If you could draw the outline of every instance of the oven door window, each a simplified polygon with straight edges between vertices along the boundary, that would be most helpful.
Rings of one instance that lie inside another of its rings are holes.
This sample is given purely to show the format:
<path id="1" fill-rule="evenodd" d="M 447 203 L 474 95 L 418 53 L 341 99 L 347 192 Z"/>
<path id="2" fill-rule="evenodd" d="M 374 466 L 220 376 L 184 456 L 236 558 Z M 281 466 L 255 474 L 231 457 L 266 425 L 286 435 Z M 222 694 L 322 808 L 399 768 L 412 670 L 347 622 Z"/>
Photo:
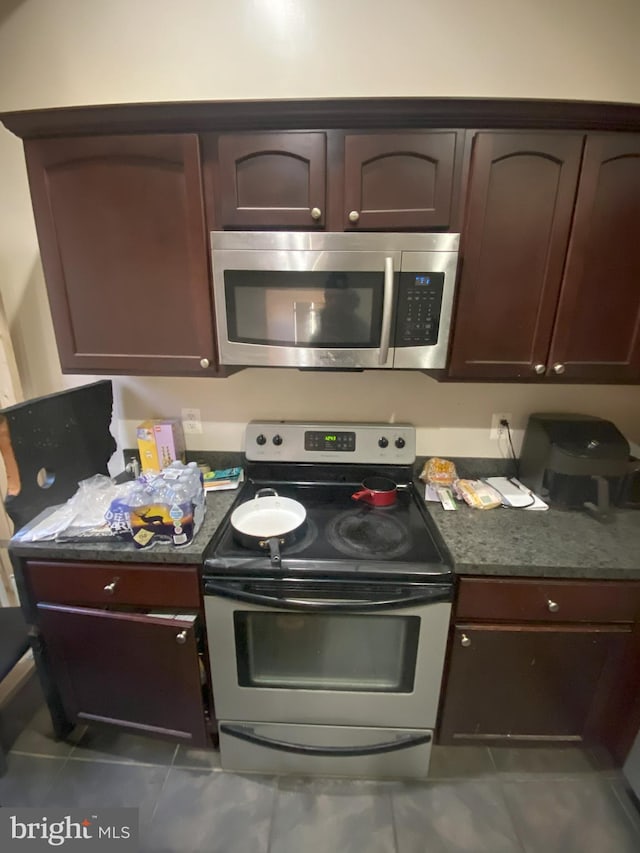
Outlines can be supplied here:
<path id="1" fill-rule="evenodd" d="M 416 616 L 337 614 L 275 613 L 250 611 L 235 611 L 234 618 L 238 680 L 240 686 L 257 688 L 360 692 L 409 693 L 413 691 L 418 646 L 420 618 Z"/>
<path id="2" fill-rule="evenodd" d="M 380 346 L 384 280 L 382 272 L 347 271 L 342 272 L 251 270 L 226 270 L 224 274 L 228 335 L 230 341 L 261 345 L 330 348 L 340 347 L 357 348 L 376 348 Z"/>

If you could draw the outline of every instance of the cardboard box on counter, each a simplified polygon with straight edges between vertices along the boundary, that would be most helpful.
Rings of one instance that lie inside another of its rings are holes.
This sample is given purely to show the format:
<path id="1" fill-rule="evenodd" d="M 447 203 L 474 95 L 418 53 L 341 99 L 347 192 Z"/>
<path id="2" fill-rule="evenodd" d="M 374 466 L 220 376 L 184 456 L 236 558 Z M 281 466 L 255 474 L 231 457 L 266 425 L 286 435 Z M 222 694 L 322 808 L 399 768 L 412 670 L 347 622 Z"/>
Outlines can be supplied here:
<path id="1" fill-rule="evenodd" d="M 142 471 L 160 471 L 176 460 L 185 463 L 185 440 L 181 422 L 176 419 L 165 420 L 151 419 L 145 421 L 138 425 L 136 432 Z"/>

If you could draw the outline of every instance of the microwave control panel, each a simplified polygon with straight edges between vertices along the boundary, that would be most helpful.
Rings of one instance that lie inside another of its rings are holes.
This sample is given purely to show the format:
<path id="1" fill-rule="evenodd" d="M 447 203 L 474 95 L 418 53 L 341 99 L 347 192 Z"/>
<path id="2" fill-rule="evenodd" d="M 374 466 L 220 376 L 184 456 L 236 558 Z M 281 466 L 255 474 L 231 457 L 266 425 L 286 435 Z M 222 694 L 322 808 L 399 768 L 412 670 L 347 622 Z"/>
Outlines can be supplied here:
<path id="1" fill-rule="evenodd" d="M 443 272 L 401 272 L 400 276 L 395 341 L 395 347 L 411 347 L 437 344 L 439 331 L 445 277 Z"/>

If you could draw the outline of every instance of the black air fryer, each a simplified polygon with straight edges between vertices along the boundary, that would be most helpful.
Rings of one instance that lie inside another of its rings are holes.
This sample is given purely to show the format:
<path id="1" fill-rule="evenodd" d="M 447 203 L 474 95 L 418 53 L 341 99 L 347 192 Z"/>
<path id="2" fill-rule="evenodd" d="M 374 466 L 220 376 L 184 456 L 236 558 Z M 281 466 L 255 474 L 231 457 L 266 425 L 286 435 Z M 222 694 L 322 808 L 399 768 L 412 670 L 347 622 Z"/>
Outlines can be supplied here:
<path id="1" fill-rule="evenodd" d="M 532 414 L 527 424 L 520 457 L 520 480 L 545 500 L 554 505 L 567 508 L 584 508 L 601 517 L 606 517 L 610 509 L 610 501 L 619 495 L 622 479 L 629 469 L 629 444 L 613 423 L 596 417 L 570 414 Z"/>

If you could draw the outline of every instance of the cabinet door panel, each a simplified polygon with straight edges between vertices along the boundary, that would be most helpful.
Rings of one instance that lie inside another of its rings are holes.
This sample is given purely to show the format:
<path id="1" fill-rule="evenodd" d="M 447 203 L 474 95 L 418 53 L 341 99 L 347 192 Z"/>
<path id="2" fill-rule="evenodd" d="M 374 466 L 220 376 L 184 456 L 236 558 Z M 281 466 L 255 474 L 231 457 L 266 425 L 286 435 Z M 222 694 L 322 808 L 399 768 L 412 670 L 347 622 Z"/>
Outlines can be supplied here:
<path id="1" fill-rule="evenodd" d="M 501 378 L 535 378 L 534 365 L 546 363 L 568 239 L 583 141 L 580 134 L 480 133 L 475 137 L 463 243 L 458 303 L 449 375 L 456 377 Z"/>
<path id="2" fill-rule="evenodd" d="M 220 136 L 218 145 L 221 222 L 222 227 L 294 227 L 315 228 L 324 226 L 326 163 L 326 138 L 324 133 L 290 133 L 226 134 Z M 314 208 L 321 212 L 312 216 Z"/>
<path id="3" fill-rule="evenodd" d="M 345 206 L 344 229 L 413 229 L 448 228 L 451 223 L 455 158 L 460 156 L 458 134 L 452 131 L 446 132 L 347 134 L 345 138 Z"/>
<path id="4" fill-rule="evenodd" d="M 153 618 L 133 613 L 119 613 L 38 603 L 38 616 L 50 666 L 60 692 L 65 710 L 70 719 L 94 720 L 138 729 L 145 732 L 169 735 L 199 745 L 208 745 L 205 725 L 198 656 L 194 624 Z M 182 631 L 185 635 L 180 642 L 177 637 Z"/>
<path id="5" fill-rule="evenodd" d="M 446 741 L 523 740 L 582 741 L 593 726 L 592 710 L 601 707 L 602 693 L 610 687 L 606 672 L 620 657 L 631 634 L 631 626 L 609 627 L 590 626 L 536 627 L 461 624 L 456 627 L 453 638 L 441 722 L 442 739 Z"/>
<path id="6" fill-rule="evenodd" d="M 168 135 L 164 136 L 100 137 L 27 141 L 25 148 L 38 235 L 62 368 L 66 371 L 163 374 L 201 372 L 200 360 L 206 357 L 213 367 L 215 357 L 208 252 L 204 221 L 198 140 L 196 135 Z"/>
<path id="7" fill-rule="evenodd" d="M 640 380 L 640 134 L 593 134 L 587 140 L 567 264 L 553 339 L 549 364 L 562 363 L 565 377 L 609 380 Z"/>

